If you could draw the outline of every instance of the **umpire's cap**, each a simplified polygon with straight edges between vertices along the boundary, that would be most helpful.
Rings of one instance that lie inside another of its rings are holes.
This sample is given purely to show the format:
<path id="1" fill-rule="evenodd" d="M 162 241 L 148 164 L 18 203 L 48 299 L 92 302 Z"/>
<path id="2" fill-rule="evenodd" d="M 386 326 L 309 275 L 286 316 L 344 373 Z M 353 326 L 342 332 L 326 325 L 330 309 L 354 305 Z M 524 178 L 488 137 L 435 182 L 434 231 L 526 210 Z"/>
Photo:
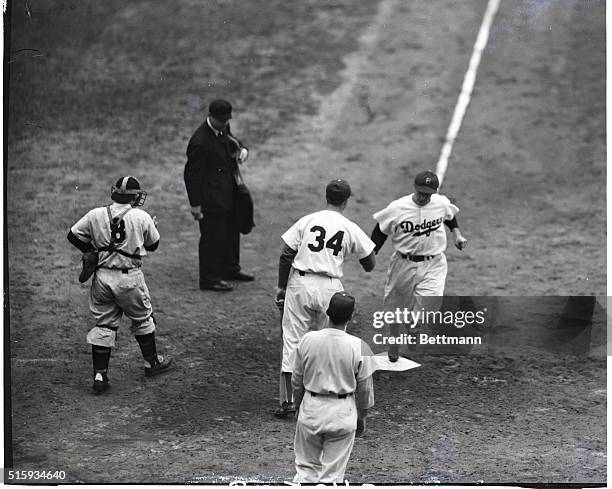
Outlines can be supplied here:
<path id="1" fill-rule="evenodd" d="M 343 291 L 341 292 L 336 292 L 332 297 L 326 312 L 333 324 L 340 324 L 348 321 L 351 317 L 354 311 L 355 300 L 354 297 Z"/>
<path id="2" fill-rule="evenodd" d="M 228 120 L 232 118 L 232 107 L 230 103 L 226 100 L 221 99 L 217 99 L 212 101 L 209 106 L 209 114 L 213 117 L 220 120 Z"/>
<path id="3" fill-rule="evenodd" d="M 329 203 L 333 205 L 340 205 L 344 202 L 350 197 L 351 193 L 351 188 L 347 181 L 340 179 L 335 179 L 328 184 L 326 188 L 326 198 Z"/>

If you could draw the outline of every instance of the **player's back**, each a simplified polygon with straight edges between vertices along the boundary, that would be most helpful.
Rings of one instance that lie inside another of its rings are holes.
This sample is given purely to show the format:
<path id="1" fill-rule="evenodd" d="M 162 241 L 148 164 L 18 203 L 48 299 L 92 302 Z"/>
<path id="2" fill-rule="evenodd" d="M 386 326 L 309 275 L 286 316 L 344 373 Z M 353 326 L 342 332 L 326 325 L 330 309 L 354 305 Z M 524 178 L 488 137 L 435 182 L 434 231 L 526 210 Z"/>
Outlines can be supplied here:
<path id="1" fill-rule="evenodd" d="M 123 204 L 114 203 L 110 207 L 111 215 L 114 220 L 120 217 L 114 224 L 112 230 L 108 214 L 109 210 L 107 206 L 95 208 L 90 211 L 79 221 L 72 228 L 73 233 L 85 241 L 91 241 L 96 249 L 108 247 L 111 242 L 111 234 L 114 238 L 114 244 L 115 248 L 129 254 L 141 257 L 146 255 L 145 245 L 150 245 L 159 240 L 159 235 L 150 216 L 146 211 Z M 140 264 L 140 259 L 127 257 L 119 253 L 113 253 L 105 251 L 100 254 L 100 265 L 108 267 L 128 268 L 134 263 Z"/>
<path id="2" fill-rule="evenodd" d="M 323 210 L 306 216 L 302 218 L 283 235 L 283 239 L 288 246 L 297 251 L 293 265 L 296 269 L 306 272 L 324 274 L 332 277 L 341 278 L 343 274 L 343 261 L 351 254 L 357 254 L 358 259 L 362 259 L 372 251 L 368 249 L 370 240 L 358 226 L 339 212 L 331 210 Z"/>
<path id="3" fill-rule="evenodd" d="M 331 393 L 340 394 L 355 392 L 356 387 L 355 375 L 361 361 L 361 348 L 362 341 L 358 338 L 349 334 L 344 331 L 332 328 L 326 328 L 319 331 L 311 331 L 306 334 L 299 345 L 299 358 L 303 365 L 303 377 L 305 388 L 312 392 L 323 394 Z"/>

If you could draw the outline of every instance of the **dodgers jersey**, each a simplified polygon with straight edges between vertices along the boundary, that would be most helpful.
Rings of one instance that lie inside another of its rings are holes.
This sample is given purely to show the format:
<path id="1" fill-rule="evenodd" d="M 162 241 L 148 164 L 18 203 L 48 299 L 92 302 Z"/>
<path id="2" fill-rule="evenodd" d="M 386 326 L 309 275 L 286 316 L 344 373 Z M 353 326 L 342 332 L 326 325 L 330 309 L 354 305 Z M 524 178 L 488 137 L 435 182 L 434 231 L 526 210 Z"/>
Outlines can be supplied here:
<path id="1" fill-rule="evenodd" d="M 394 250 L 400 253 L 412 255 L 436 255 L 444 252 L 447 246 L 446 231 L 444 227 L 444 221 L 453 219 L 459 210 L 447 197 L 439 194 L 432 194 L 430 202 L 424 206 L 420 206 L 413 201 L 413 193 L 392 202 L 384 209 L 374 214 L 373 218 L 377 221 L 382 232 L 387 235 L 392 237 L 392 243 Z"/>
<path id="2" fill-rule="evenodd" d="M 150 215 L 142 209 L 132 208 L 130 204 L 113 203 L 110 207 L 111 214 L 113 218 L 128 210 L 121 220 L 115 234 L 116 248 L 133 255 L 143 256 L 147 254 L 144 246 L 151 246 L 161 238 Z M 108 216 L 107 207 L 100 207 L 91 210 L 76 223 L 71 228 L 72 233 L 83 242 L 91 242 L 96 249 L 109 245 L 111 241 L 111 230 Z M 125 256 L 115 252 L 101 251 L 99 255 L 99 265 L 108 268 L 132 268 L 141 266 L 142 260 Z"/>
<path id="3" fill-rule="evenodd" d="M 370 255 L 376 246 L 369 237 L 354 223 L 337 211 L 329 210 L 322 210 L 303 217 L 281 236 L 287 246 L 297 251 L 293 264 L 294 268 L 302 271 L 321 274 L 340 279 L 343 275 L 343 262 L 348 255 L 355 254 L 360 260 Z"/>

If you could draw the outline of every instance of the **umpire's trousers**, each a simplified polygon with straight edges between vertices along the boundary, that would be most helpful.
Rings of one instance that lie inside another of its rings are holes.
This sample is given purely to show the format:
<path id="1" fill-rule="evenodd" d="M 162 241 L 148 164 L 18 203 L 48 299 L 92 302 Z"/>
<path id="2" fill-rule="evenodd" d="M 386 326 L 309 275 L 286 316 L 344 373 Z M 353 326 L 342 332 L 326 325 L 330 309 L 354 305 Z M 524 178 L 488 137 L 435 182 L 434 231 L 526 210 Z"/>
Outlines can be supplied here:
<path id="1" fill-rule="evenodd" d="M 237 224 L 236 213 L 233 211 L 228 213 L 205 213 L 203 219 L 199 221 L 201 237 L 199 243 L 199 256 L 200 286 L 207 285 L 217 282 L 225 277 L 229 277 L 240 271 L 239 258 L 240 235 Z"/>

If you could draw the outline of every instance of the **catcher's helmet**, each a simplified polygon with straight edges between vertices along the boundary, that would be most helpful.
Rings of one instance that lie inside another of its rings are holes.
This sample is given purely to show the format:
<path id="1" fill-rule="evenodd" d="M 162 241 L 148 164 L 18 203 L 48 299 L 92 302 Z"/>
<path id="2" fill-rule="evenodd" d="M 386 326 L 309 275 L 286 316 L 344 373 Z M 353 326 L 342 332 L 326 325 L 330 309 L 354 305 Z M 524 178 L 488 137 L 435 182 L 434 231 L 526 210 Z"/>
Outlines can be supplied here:
<path id="1" fill-rule="evenodd" d="M 115 201 L 121 203 L 130 203 L 134 206 L 142 206 L 146 200 L 147 192 L 141 189 L 140 183 L 134 176 L 125 176 L 118 180 L 111 190 L 111 198 Z"/>

